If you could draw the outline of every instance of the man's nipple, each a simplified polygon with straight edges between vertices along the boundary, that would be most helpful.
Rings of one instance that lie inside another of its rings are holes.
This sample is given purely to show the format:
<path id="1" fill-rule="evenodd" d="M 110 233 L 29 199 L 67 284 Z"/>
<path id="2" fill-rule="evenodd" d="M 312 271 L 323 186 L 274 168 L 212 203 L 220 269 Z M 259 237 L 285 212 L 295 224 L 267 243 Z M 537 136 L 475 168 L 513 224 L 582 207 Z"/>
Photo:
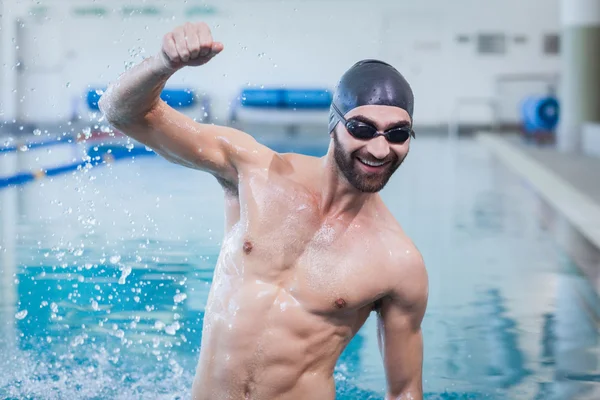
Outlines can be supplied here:
<path id="1" fill-rule="evenodd" d="M 243 245 L 243 249 L 244 253 L 248 254 L 252 251 L 253 247 L 253 243 L 247 240 L 246 240 Z"/>
<path id="2" fill-rule="evenodd" d="M 342 298 L 338 298 L 335 302 L 335 304 L 336 308 L 340 309 L 345 307 L 346 305 L 346 301 Z"/>

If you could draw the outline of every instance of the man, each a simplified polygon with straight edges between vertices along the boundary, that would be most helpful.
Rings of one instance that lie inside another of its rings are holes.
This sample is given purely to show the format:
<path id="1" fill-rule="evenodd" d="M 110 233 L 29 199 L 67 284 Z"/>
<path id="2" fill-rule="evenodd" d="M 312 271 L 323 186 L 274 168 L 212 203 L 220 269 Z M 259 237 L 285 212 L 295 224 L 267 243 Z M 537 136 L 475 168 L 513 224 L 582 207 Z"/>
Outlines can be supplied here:
<path id="1" fill-rule="evenodd" d="M 344 74 L 335 93 L 329 128 L 332 139 L 326 156 L 318 158 L 295 154 L 278 154 L 254 140 L 250 135 L 229 127 L 199 124 L 166 105 L 159 96 L 170 76 L 185 66 L 201 66 L 223 50 L 223 44 L 214 41 L 206 23 L 187 23 L 164 36 L 161 52 L 124 73 L 106 92 L 99 104 L 111 125 L 173 162 L 212 173 L 223 187 L 226 200 L 226 231 L 206 309 L 198 367 L 192 390 L 194 399 L 317 399 L 335 399 L 334 367 L 340 354 L 374 309 L 379 315 L 379 341 L 388 382 L 387 399 L 422 399 L 422 345 L 421 322 L 426 309 L 428 286 L 426 271 L 420 254 L 383 203 L 378 193 L 407 155 L 412 133 L 413 94 L 403 77 L 389 65 L 372 59 L 359 62 Z"/>

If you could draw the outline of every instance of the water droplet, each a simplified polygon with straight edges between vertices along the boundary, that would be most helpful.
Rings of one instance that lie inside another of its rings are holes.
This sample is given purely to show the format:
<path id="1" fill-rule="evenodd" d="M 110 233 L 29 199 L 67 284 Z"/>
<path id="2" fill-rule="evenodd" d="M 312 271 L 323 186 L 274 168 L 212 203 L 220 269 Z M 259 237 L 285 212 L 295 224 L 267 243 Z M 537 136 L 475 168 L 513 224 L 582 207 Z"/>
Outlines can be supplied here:
<path id="1" fill-rule="evenodd" d="M 67 89 L 68 88 L 71 86 L 71 82 L 67 82 L 66 85 Z"/>
<path id="2" fill-rule="evenodd" d="M 40 129 L 35 129 L 33 132 L 34 135 L 36 136 L 40 136 L 42 133 Z"/>
<path id="3" fill-rule="evenodd" d="M 117 263 L 121 260 L 121 256 L 119 255 L 113 255 L 115 256 L 111 256 L 109 260 L 112 264 L 116 264 Z"/>
<path id="4" fill-rule="evenodd" d="M 79 335 L 72 340 L 71 345 L 72 347 L 76 347 L 83 344 L 84 343 L 84 339 L 83 335 Z"/>
<path id="5" fill-rule="evenodd" d="M 21 320 L 25 318 L 27 316 L 28 312 L 27 310 L 23 310 L 15 314 L 15 318 L 19 320 Z"/>
<path id="6" fill-rule="evenodd" d="M 126 283 L 126 278 L 131 274 L 132 268 L 130 267 L 124 267 L 122 270 L 122 274 L 120 278 L 119 279 L 118 283 L 122 285 Z"/>
<path id="7" fill-rule="evenodd" d="M 174 296 L 174 300 L 175 304 L 177 304 L 183 302 L 187 297 L 188 296 L 184 293 L 179 293 Z"/>
<path id="8" fill-rule="evenodd" d="M 178 330 L 179 330 L 181 326 L 179 323 L 180 322 L 175 322 L 175 323 L 166 327 L 165 328 L 165 332 L 170 335 L 175 335 L 177 331 Z"/>

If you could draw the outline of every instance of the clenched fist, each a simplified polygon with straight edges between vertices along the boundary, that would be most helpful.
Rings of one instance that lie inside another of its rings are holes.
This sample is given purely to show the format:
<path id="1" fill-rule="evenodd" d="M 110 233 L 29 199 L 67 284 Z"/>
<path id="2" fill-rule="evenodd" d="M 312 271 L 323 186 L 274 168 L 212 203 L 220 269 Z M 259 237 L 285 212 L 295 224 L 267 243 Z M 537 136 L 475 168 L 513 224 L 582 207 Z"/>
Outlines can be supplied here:
<path id="1" fill-rule="evenodd" d="M 166 34 L 163 38 L 162 48 L 159 55 L 162 59 L 166 66 L 172 69 L 179 69 L 186 66 L 199 66 L 204 64 L 222 51 L 224 47 L 222 43 L 213 41 L 212 35 L 210 29 L 207 24 L 202 22 L 196 23 L 187 22 L 183 25 Z"/>

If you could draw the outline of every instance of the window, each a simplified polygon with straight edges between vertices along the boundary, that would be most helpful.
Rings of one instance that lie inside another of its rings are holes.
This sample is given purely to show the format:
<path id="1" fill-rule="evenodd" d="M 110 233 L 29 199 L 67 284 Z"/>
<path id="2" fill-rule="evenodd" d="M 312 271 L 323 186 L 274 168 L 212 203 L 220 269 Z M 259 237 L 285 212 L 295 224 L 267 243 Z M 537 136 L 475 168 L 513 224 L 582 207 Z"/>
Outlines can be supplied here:
<path id="1" fill-rule="evenodd" d="M 503 34 L 479 34 L 477 37 L 477 50 L 479 54 L 502 54 L 506 53 L 506 36 Z"/>
<path id="2" fill-rule="evenodd" d="M 515 44 L 523 44 L 527 43 L 527 37 L 524 35 L 518 35 L 514 36 L 513 40 Z"/>
<path id="3" fill-rule="evenodd" d="M 545 34 L 543 41 L 543 50 L 544 54 L 549 55 L 556 55 L 560 53 L 560 35 L 556 34 Z"/>

